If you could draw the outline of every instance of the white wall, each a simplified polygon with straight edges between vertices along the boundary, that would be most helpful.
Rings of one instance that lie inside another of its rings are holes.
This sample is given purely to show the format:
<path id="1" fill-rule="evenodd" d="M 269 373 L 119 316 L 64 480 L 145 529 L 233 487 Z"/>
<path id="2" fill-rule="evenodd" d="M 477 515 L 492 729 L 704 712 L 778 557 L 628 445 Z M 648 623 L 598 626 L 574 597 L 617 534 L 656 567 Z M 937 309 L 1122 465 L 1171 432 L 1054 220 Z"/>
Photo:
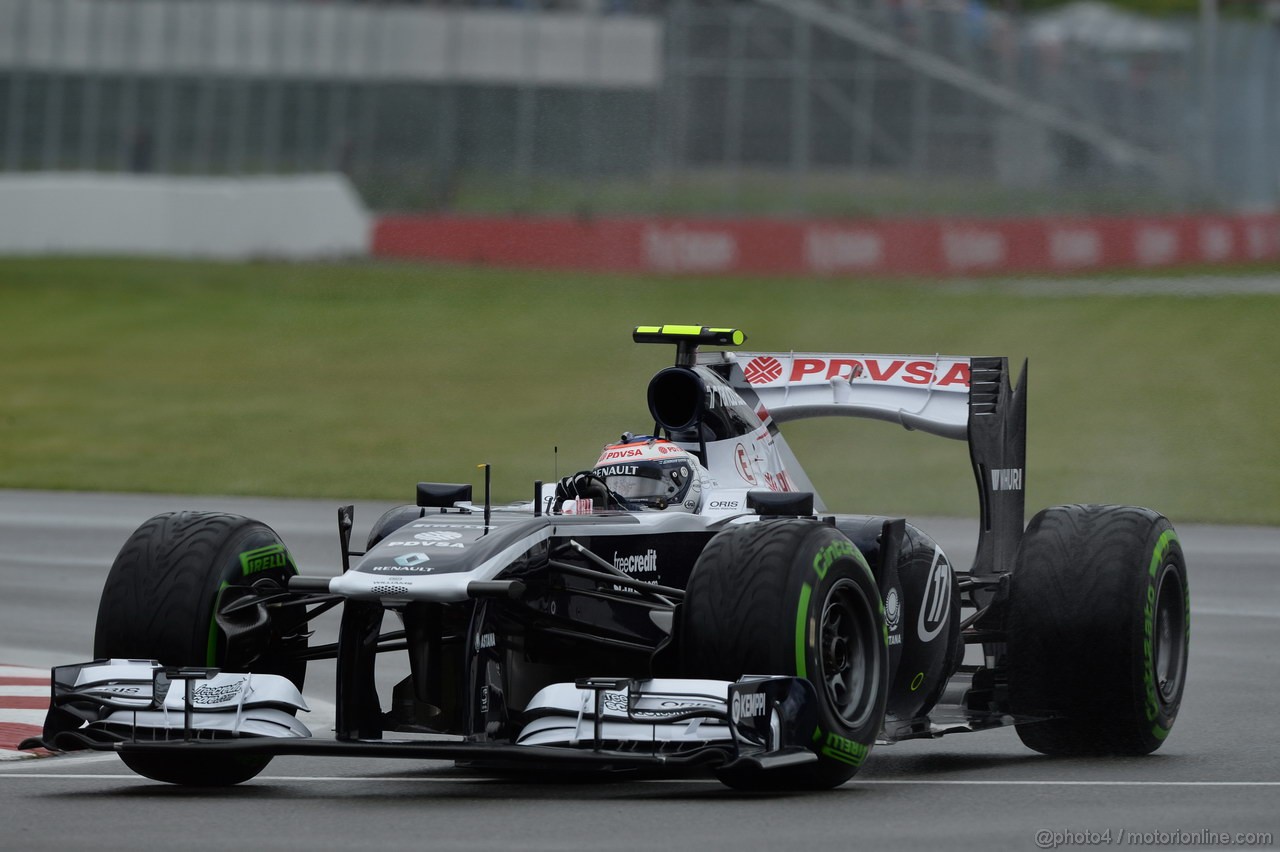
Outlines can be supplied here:
<path id="1" fill-rule="evenodd" d="M 0 175 L 0 254 L 85 254 L 195 257 L 226 259 L 276 258 L 287 259 L 330 258 L 364 255 L 369 251 L 371 219 L 347 179 L 341 175 L 247 178 L 178 178 L 153 176 L 59 173 Z"/>

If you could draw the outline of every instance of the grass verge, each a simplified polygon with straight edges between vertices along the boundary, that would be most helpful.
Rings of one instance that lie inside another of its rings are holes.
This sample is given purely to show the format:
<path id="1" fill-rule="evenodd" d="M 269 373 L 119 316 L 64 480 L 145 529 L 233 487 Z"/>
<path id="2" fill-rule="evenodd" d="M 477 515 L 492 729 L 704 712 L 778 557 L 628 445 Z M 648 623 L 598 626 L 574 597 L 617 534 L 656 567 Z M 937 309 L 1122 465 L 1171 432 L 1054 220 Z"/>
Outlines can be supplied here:
<path id="1" fill-rule="evenodd" d="M 669 348 L 633 345 L 628 334 L 635 323 L 676 322 L 733 325 L 748 331 L 748 349 L 904 353 L 1001 354 L 1031 360 L 1028 509 L 1071 500 L 1134 503 L 1157 508 L 1179 521 L 1280 524 L 1280 410 L 1274 377 L 1280 346 L 1272 328 L 1280 297 L 1261 294 L 1211 297 L 1041 295 L 996 284 L 963 286 L 911 281 L 615 277 L 384 264 L 224 264 L 130 260 L 0 259 L 0 487 L 202 493 L 411 500 L 417 479 L 481 482 L 475 465 L 491 462 L 498 499 L 524 498 L 535 478 L 549 479 L 591 464 L 600 446 L 623 430 L 649 428 L 644 392 L 651 373 L 671 362 Z M 788 424 L 787 434 L 830 505 L 839 510 L 911 514 L 974 514 L 973 482 L 963 445 L 879 424 L 841 420 Z"/>

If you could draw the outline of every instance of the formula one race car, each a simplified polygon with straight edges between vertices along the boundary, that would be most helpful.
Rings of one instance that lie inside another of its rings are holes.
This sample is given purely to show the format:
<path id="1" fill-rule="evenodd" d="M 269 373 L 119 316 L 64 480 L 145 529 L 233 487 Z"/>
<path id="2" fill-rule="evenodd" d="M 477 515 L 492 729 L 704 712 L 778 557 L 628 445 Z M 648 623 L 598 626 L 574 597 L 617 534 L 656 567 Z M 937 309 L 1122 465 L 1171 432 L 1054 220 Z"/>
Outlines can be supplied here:
<path id="1" fill-rule="evenodd" d="M 675 344 L 675 365 L 657 372 L 647 389 L 654 430 L 607 445 L 594 468 L 551 484 L 535 483 L 533 501 L 499 508 L 475 501 L 469 484 L 418 483 L 416 504 L 391 509 L 373 525 L 364 553 L 352 553 L 353 507 L 339 508 L 340 575 L 300 576 L 286 545 L 263 523 L 227 513 L 179 512 L 154 516 L 126 541 L 107 578 L 98 614 L 93 663 L 54 668 L 52 702 L 42 736 L 24 747 L 113 750 L 142 776 L 178 784 L 225 785 L 251 779 L 276 755 L 320 754 L 444 759 L 495 767 L 523 765 L 576 770 L 706 766 L 730 786 L 755 789 L 827 788 L 852 778 L 874 744 L 1013 724 L 1025 744 L 1045 754 L 1147 754 L 1163 744 L 1179 709 L 1187 663 L 1189 604 L 1184 556 L 1170 522 L 1148 508 L 1064 505 L 1039 512 L 1024 530 L 1026 371 L 1014 388 L 1004 358 L 703 352 L 699 346 L 737 347 L 746 339 L 740 331 L 690 326 L 637 327 L 635 342 Z M 902 518 L 828 513 L 777 427 L 788 420 L 825 415 L 866 417 L 967 443 L 977 481 L 982 526 L 974 564 L 958 571 L 932 539 Z M 336 736 L 315 738 L 297 717 L 307 662 L 336 659 Z M 408 653 L 408 676 L 380 697 L 374 662 L 385 652 Z M 342 604 L 338 642 L 308 648 L 308 621 Z M 401 629 L 382 631 L 385 613 L 394 613 Z"/>

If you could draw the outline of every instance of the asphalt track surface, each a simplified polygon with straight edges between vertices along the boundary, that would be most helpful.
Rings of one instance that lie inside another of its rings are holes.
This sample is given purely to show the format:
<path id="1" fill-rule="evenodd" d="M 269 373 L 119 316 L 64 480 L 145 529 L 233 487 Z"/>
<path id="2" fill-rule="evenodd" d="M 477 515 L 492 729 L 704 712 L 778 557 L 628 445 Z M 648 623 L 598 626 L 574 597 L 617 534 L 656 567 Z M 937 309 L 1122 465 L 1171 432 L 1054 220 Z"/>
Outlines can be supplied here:
<path id="1" fill-rule="evenodd" d="M 1280 746 L 1275 735 L 1280 661 L 1280 529 L 1179 526 L 1190 568 L 1192 627 L 1190 670 L 1181 714 L 1167 744 L 1153 756 L 1129 759 L 1055 759 L 1029 752 L 1009 729 L 877 748 L 855 780 L 832 792 L 790 795 L 740 795 L 703 776 L 645 780 L 488 777 L 443 763 L 280 757 L 256 780 L 227 790 L 184 789 L 151 782 L 130 773 L 113 755 L 75 755 L 0 761 L 0 849 L 369 849 L 794 849 L 798 850 L 1021 849 L 1093 845 L 1199 848 L 1273 848 L 1280 833 Z M 279 530 L 308 574 L 336 573 L 335 504 L 329 502 L 0 492 L 0 663 L 40 667 L 89 659 L 98 594 L 113 556 L 134 526 L 158 511 L 180 508 L 226 509 L 258 517 Z M 967 520 L 919 521 L 961 565 L 971 556 L 976 532 Z M 322 712 L 333 680 L 324 663 L 310 672 L 307 692 Z M 357 541 L 385 506 L 357 505 Z M 1270 843 L 1254 844 L 1246 833 L 1271 833 Z"/>

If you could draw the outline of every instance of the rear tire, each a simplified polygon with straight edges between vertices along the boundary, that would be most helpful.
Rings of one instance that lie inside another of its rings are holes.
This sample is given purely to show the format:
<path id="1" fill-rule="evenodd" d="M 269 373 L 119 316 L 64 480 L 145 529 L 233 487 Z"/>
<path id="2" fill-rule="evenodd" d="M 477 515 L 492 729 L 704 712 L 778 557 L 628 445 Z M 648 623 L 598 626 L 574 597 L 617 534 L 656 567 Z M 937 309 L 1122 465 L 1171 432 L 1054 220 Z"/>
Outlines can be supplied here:
<path id="1" fill-rule="evenodd" d="M 1184 557 L 1174 529 L 1166 518 L 1148 509 L 1121 506 L 1075 505 L 1049 508 L 1034 516 L 1023 537 L 1011 583 L 1009 632 L 1010 703 L 1013 714 L 1056 716 L 1047 722 L 1017 724 L 1018 735 L 1029 748 L 1050 755 L 1147 754 L 1162 746 L 1176 718 L 1185 682 L 1189 633 L 1189 595 Z"/>
<path id="2" fill-rule="evenodd" d="M 818 723 L 809 746 L 819 756 L 816 764 L 766 772 L 743 769 L 721 769 L 717 776 L 729 786 L 744 789 L 825 789 L 841 785 L 856 773 L 882 728 L 887 697 L 888 662 L 883 608 L 874 579 L 861 554 L 844 535 L 828 525 L 805 519 L 763 521 L 728 529 L 715 537 L 701 554 L 693 570 L 681 609 L 680 644 L 685 675 L 732 681 L 749 674 L 803 676 L 813 684 L 818 700 Z"/>
<path id="3" fill-rule="evenodd" d="M 207 666 L 242 665 L 227 658 L 226 640 L 213 617 L 225 590 L 233 585 L 282 590 L 298 569 L 279 536 L 268 525 L 238 515 L 206 512 L 180 512 L 157 515 L 140 526 L 123 546 L 110 571 L 102 593 L 95 632 L 94 653 L 96 658 L 154 659 L 167 666 Z M 122 759 L 132 770 L 155 780 L 185 785 L 228 786 L 256 776 L 269 762 L 271 757 L 218 755 L 173 757 L 156 755 L 132 756 L 122 753 Z M 262 656 L 242 670 L 286 676 L 301 689 L 306 665 L 295 656 L 307 646 L 304 634 L 287 640 L 274 636 Z"/>

